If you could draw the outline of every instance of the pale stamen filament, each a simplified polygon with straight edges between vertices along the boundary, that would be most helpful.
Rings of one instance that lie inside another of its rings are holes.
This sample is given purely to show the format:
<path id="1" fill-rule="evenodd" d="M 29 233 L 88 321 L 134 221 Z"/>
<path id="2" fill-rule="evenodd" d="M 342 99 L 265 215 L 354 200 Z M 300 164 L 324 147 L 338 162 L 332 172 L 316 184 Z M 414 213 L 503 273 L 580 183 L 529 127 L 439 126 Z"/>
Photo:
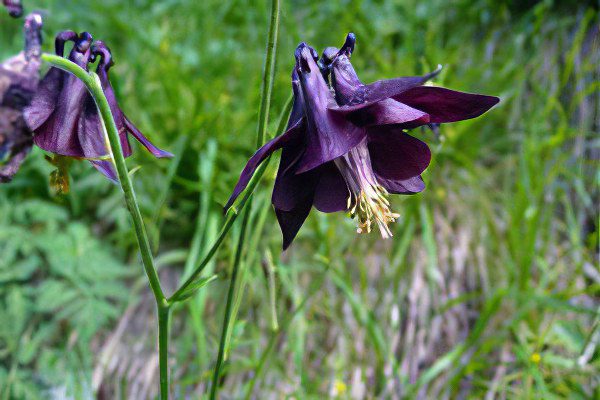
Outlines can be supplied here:
<path id="1" fill-rule="evenodd" d="M 392 237 L 392 233 L 387 224 L 395 222 L 399 215 L 391 211 L 389 202 L 387 198 L 388 192 L 377 181 L 373 172 L 366 140 L 341 157 L 336 159 L 335 163 L 345 180 L 349 191 L 349 196 L 347 202 L 347 207 L 352 218 L 357 218 L 357 233 L 370 233 L 374 221 L 377 225 L 383 238 Z"/>

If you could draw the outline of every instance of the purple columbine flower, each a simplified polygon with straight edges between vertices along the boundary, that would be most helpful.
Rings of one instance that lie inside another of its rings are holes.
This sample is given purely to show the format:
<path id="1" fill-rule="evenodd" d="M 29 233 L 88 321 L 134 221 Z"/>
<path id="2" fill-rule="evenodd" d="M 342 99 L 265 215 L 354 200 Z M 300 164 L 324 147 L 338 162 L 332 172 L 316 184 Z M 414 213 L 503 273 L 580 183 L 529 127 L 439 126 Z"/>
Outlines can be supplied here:
<path id="1" fill-rule="evenodd" d="M 43 22 L 40 14 L 32 13 L 25 20 L 24 28 L 25 36 L 25 50 L 0 64 L 0 183 L 10 182 L 33 145 L 32 135 L 25 122 L 22 114 L 24 109 L 30 102 L 34 94 L 39 81 L 39 75 L 41 48 L 41 31 Z"/>
<path id="2" fill-rule="evenodd" d="M 243 171 L 231 197 L 224 208 L 228 209 L 247 185 L 259 164 L 275 150 L 282 148 L 281 160 L 272 197 L 272 201 L 283 235 L 284 250 L 290 245 L 309 213 L 312 206 L 323 212 L 347 211 L 357 219 L 359 233 L 369 232 L 376 224 L 384 238 L 393 236 L 388 225 L 399 217 L 390 209 L 388 194 L 412 194 L 422 191 L 425 186 L 420 176 L 430 163 L 431 154 L 428 145 L 407 134 L 404 130 L 432 122 L 449 122 L 452 118 L 437 118 L 450 114 L 459 119 L 471 118 L 484 112 L 498 102 L 498 98 L 443 90 L 457 94 L 470 101 L 466 105 L 457 101 L 440 101 L 438 114 L 429 114 L 436 111 L 435 103 L 421 109 L 398 101 L 395 97 L 426 82 L 433 74 L 420 77 L 400 78 L 363 85 L 358 79 L 348 59 L 354 44 L 353 35 L 349 35 L 349 39 L 341 50 L 329 48 L 318 66 L 318 56 L 314 49 L 302 42 L 295 51 L 296 65 L 292 74 L 294 104 L 286 132 L 267 143 L 252 156 Z M 332 73 L 333 92 L 326 82 Z M 466 111 L 460 115 L 457 110 Z"/>
<path id="3" fill-rule="evenodd" d="M 20 0 L 2 0 L 2 2 L 7 9 L 10 16 L 16 18 L 20 17 L 23 13 L 23 8 Z"/>
<path id="4" fill-rule="evenodd" d="M 34 135 L 35 144 L 46 151 L 64 156 L 87 159 L 101 172 L 111 180 L 116 181 L 117 177 L 109 157 L 107 140 L 95 102 L 85 86 L 78 78 L 53 66 L 41 81 L 37 92 L 30 105 L 25 111 L 25 118 Z M 98 59 L 97 73 L 108 101 L 120 135 L 122 149 L 125 157 L 130 156 L 132 152 L 127 135 L 131 134 L 154 155 L 159 158 L 172 156 L 172 154 L 157 148 L 136 128 L 120 109 L 108 76 L 109 70 L 113 63 L 110 51 L 102 41 L 94 41 L 90 33 L 84 32 L 78 35 L 71 31 L 64 31 L 57 36 L 55 42 L 56 55 L 63 56 L 65 43 L 69 41 L 75 42 L 68 59 L 86 70 Z"/>

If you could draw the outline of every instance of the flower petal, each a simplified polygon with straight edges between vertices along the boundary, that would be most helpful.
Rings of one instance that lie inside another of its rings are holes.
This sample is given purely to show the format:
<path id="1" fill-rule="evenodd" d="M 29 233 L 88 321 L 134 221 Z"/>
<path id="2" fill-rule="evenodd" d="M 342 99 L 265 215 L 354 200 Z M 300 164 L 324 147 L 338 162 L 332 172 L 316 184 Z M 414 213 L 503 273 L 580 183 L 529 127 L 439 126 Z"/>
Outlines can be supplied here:
<path id="1" fill-rule="evenodd" d="M 283 250 L 286 250 L 290 245 L 308 216 L 310 212 L 312 204 L 312 199 L 308 199 L 301 203 L 297 207 L 290 211 L 286 211 L 275 209 L 276 216 L 282 232 L 283 238 Z"/>
<path id="2" fill-rule="evenodd" d="M 395 96 L 394 99 L 429 114 L 431 123 L 443 123 L 459 121 L 474 118 L 484 113 L 500 101 L 498 97 L 461 92 L 439 87 L 422 86 L 413 88 Z"/>
<path id="3" fill-rule="evenodd" d="M 302 202 L 308 197 L 313 195 L 315 187 L 318 181 L 313 170 L 305 173 L 297 175 L 289 172 L 285 173 L 279 172 L 274 185 L 271 201 L 275 208 L 284 211 L 290 211 L 297 207 L 298 204 Z"/>
<path id="4" fill-rule="evenodd" d="M 140 142 L 151 154 L 158 158 L 168 158 L 173 157 L 173 154 L 167 151 L 161 149 L 157 147 L 139 131 L 135 125 L 122 113 L 124 122 L 128 132 L 132 134 L 136 140 Z M 121 137 L 122 146 L 123 144 L 123 137 Z M 129 146 L 128 142 L 126 146 Z M 125 138 L 126 141 L 126 135 Z"/>
<path id="5" fill-rule="evenodd" d="M 282 150 L 280 162 L 272 194 L 272 203 L 276 209 L 284 211 L 290 211 L 297 207 L 299 203 L 305 200 L 308 196 L 312 196 L 318 180 L 316 173 L 317 169 L 300 174 L 295 173 L 295 167 L 301 155 L 303 154 L 304 148 L 300 146 L 285 146 Z"/>
<path id="6" fill-rule="evenodd" d="M 60 73 L 67 75 L 63 77 L 64 83 L 61 92 L 55 100 L 55 109 L 49 117 L 41 125 L 37 126 L 38 121 L 31 117 L 40 115 L 46 110 L 39 110 L 37 101 L 38 95 L 34 96 L 32 103 L 25 111 L 24 116 L 29 126 L 35 131 L 34 140 L 35 144 L 47 151 L 60 155 L 78 157 L 99 157 L 105 155 L 105 151 L 98 154 L 93 154 L 88 147 L 87 155 L 83 150 L 79 138 L 78 132 L 80 115 L 88 92 L 83 83 L 73 76 L 59 70 Z"/>
<path id="7" fill-rule="evenodd" d="M 110 180 L 114 183 L 119 184 L 118 176 L 114 167 L 111 161 L 106 160 L 102 160 L 98 161 L 94 160 L 89 162 L 100 172 L 104 175 Z"/>
<path id="8" fill-rule="evenodd" d="M 235 201 L 240 194 L 246 187 L 250 181 L 255 171 L 262 162 L 271 154 L 286 144 L 287 144 L 298 138 L 303 131 L 303 120 L 300 120 L 283 134 L 273 139 L 257 150 L 247 163 L 243 170 L 231 196 L 223 209 L 227 211 Z"/>
<path id="9" fill-rule="evenodd" d="M 380 101 L 393 97 L 409 89 L 422 85 L 429 80 L 436 76 L 441 70 L 440 68 L 428 74 L 421 76 L 400 77 L 398 78 L 377 81 L 371 84 L 365 85 L 361 83 L 347 55 L 341 55 L 333 62 L 332 71 L 332 81 L 336 96 L 337 102 L 341 108 L 333 111 L 344 113 L 358 110 L 369 106 Z"/>
<path id="10" fill-rule="evenodd" d="M 427 145 L 423 142 L 403 132 L 401 128 L 395 128 L 381 129 L 371 128 L 369 131 L 368 142 L 368 146 L 373 169 L 377 175 L 383 178 L 397 180 L 405 180 L 420 175 L 429 165 L 431 158 L 431 153 Z"/>
<path id="11" fill-rule="evenodd" d="M 361 142 L 367 134 L 366 129 L 355 125 L 341 115 L 326 110 L 322 113 L 314 113 L 312 116 L 314 122 L 307 127 L 306 144 L 306 150 L 297 167 L 297 173 L 302 173 L 308 171 L 343 155 Z"/>
<path id="12" fill-rule="evenodd" d="M 386 99 L 349 114 L 347 118 L 357 125 L 364 126 L 391 125 L 398 125 L 403 129 L 411 129 L 429 123 L 430 118 L 428 114 L 399 102 L 392 99 Z"/>
<path id="13" fill-rule="evenodd" d="M 54 110 L 57 103 L 57 99 L 64 85 L 67 73 L 57 68 L 52 67 L 40 82 L 36 93 L 29 106 L 24 109 L 24 116 L 29 128 L 33 131 L 37 130 L 50 116 Z"/>
<path id="14" fill-rule="evenodd" d="M 330 213 L 347 210 L 348 206 L 348 199 L 350 194 L 346 182 L 338 169 L 333 162 L 329 162 L 318 169 L 319 179 L 315 191 L 313 204 L 317 210 L 326 213 Z"/>
<path id="15" fill-rule="evenodd" d="M 337 107 L 333 96 L 326 83 L 314 58 L 314 50 L 302 42 L 296 50 L 296 65 L 305 104 L 305 114 L 307 123 L 306 136 L 306 150 L 297 167 L 296 173 L 305 172 L 345 154 L 363 140 L 366 135 L 365 129 L 357 126 L 346 119 L 343 115 L 334 113 L 329 109 Z"/>
<path id="16" fill-rule="evenodd" d="M 415 194 L 420 192 L 425 189 L 425 184 L 423 180 L 420 175 L 410 178 L 402 180 L 387 179 L 376 175 L 379 184 L 385 188 L 389 193 L 396 194 Z"/>

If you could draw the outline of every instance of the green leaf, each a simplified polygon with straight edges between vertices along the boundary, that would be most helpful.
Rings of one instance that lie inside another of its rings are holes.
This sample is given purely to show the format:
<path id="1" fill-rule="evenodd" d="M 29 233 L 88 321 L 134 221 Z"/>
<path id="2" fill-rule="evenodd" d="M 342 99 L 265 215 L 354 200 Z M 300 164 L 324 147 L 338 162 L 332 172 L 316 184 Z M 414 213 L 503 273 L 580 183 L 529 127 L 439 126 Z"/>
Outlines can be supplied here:
<path id="1" fill-rule="evenodd" d="M 173 298 L 173 302 L 181 302 L 186 300 L 192 296 L 196 291 L 210 283 L 218 278 L 218 275 L 215 274 L 208 277 L 200 278 L 192 283 L 185 291 L 180 294 L 178 298 L 174 299 Z"/>

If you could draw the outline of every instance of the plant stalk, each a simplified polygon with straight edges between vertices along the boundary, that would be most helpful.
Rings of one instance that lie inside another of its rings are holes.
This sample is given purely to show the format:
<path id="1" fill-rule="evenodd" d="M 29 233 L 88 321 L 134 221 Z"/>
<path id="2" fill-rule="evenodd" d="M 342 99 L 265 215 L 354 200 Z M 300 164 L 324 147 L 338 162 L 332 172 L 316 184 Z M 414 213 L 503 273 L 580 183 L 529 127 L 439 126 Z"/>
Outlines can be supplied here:
<path id="1" fill-rule="evenodd" d="M 117 128 L 107 100 L 98 77 L 95 73 L 86 71 L 74 63 L 65 58 L 49 54 L 43 54 L 42 59 L 56 67 L 72 74 L 84 83 L 94 99 L 106 129 L 111 153 L 128 210 L 131 216 L 143 263 L 144 269 L 157 304 L 159 325 L 159 342 L 160 386 L 161 400 L 168 400 L 168 320 L 170 305 L 163 292 L 155 266 L 147 234 L 131 180 L 128 171 L 123 154 Z"/>
<path id="2" fill-rule="evenodd" d="M 277 40 L 279 24 L 280 4 L 280 0 L 272 0 L 265 64 L 263 75 L 261 93 L 261 101 L 259 111 L 259 116 L 256 141 L 257 147 L 262 146 L 265 140 L 268 123 L 273 82 L 275 67 Z M 215 400 L 217 395 L 220 372 L 226 348 L 228 332 L 230 325 L 232 307 L 234 300 L 235 289 L 243 252 L 244 244 L 248 222 L 250 217 L 251 203 L 251 192 L 248 192 L 244 200 L 250 203 L 244 210 L 243 219 L 235 256 L 231 279 L 229 287 L 224 319 L 220 341 L 217 361 L 214 372 L 210 395 L 210 400 Z"/>
<path id="3" fill-rule="evenodd" d="M 243 196 L 235 208 L 229 213 L 221 231 L 212 246 L 194 270 L 186 280 L 175 292 L 168 300 L 170 304 L 174 303 L 198 277 L 214 256 L 239 215 L 245 209 L 249 199 L 265 172 L 271 160 L 271 155 L 260 165 L 245 191 Z M 275 132 L 281 132 L 285 129 L 286 118 L 289 114 L 293 104 L 293 96 L 290 96 L 287 101 L 279 117 L 278 126 Z"/>
<path id="4" fill-rule="evenodd" d="M 159 360 L 160 392 L 161 400 L 168 400 L 169 396 L 169 369 L 168 360 L 169 338 L 169 330 L 171 309 L 170 305 L 158 306 L 158 321 L 159 351 Z"/>
<path id="5" fill-rule="evenodd" d="M 239 237 L 237 245 L 230 283 L 228 291 L 225 311 L 217 359 L 213 375 L 210 395 L 210 399 L 212 400 L 216 399 L 219 383 L 220 374 L 225 352 L 226 340 L 231 319 L 232 309 L 234 301 L 234 295 L 242 257 L 246 230 L 249 219 L 251 207 L 249 206 L 245 208 Z"/>

